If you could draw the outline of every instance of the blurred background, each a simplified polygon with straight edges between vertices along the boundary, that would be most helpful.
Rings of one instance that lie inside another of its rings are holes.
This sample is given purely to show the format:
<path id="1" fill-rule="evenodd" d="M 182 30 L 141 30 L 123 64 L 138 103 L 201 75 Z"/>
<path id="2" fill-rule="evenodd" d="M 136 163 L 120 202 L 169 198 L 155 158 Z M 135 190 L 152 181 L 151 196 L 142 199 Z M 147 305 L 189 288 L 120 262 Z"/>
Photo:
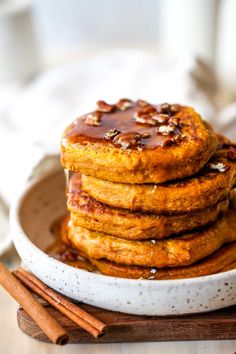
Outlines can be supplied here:
<path id="1" fill-rule="evenodd" d="M 61 134 L 65 126 L 78 115 L 94 108 L 98 99 L 114 102 L 121 97 L 142 98 L 154 103 L 165 102 L 178 102 L 192 105 L 219 130 L 232 138 L 236 137 L 236 0 L 61 0 L 0 0 L 0 154 L 1 168 L 0 179 L 1 221 L 0 254 L 8 247 L 10 240 L 7 236 L 7 221 L 8 207 L 22 187 L 28 177 L 46 166 L 51 157 L 58 154 Z"/>

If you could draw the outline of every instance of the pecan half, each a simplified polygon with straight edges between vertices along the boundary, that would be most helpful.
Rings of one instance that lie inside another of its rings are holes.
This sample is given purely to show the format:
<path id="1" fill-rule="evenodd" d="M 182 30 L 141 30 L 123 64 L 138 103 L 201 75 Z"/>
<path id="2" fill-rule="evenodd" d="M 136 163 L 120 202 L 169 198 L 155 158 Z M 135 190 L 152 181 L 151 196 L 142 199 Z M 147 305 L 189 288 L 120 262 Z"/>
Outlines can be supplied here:
<path id="1" fill-rule="evenodd" d="M 99 100 L 97 103 L 97 108 L 100 112 L 109 113 L 115 110 L 116 106 L 112 104 L 109 104 L 102 100 Z"/>
<path id="2" fill-rule="evenodd" d="M 121 133 L 121 132 L 115 129 L 112 129 L 108 131 L 104 134 L 104 138 L 112 140 L 116 136 Z"/>
<path id="3" fill-rule="evenodd" d="M 116 145 L 120 145 L 122 148 L 123 149 L 127 149 L 131 147 L 137 147 L 142 136 L 138 133 L 134 132 L 130 132 L 126 133 L 121 133 L 115 136 L 115 137 L 113 140 L 113 141 Z"/>
<path id="4" fill-rule="evenodd" d="M 123 111 L 133 106 L 134 104 L 134 102 L 133 101 L 129 99 L 123 98 L 124 99 L 120 99 L 116 105 L 117 108 Z"/>

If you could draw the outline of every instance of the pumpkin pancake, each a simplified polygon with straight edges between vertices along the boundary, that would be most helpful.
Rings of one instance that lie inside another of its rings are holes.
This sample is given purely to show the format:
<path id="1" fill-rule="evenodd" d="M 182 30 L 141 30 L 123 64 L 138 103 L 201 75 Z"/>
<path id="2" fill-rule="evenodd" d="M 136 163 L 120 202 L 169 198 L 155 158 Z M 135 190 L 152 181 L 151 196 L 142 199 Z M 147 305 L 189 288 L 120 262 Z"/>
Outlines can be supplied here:
<path id="1" fill-rule="evenodd" d="M 98 259 L 105 259 L 126 265 L 135 265 L 147 267 L 156 267 L 160 268 L 169 267 L 187 266 L 211 254 L 221 247 L 225 243 L 236 241 L 236 210 L 230 209 L 223 217 L 210 226 L 204 229 L 177 237 L 161 240 L 139 241 L 134 241 L 123 239 L 102 233 L 86 229 L 78 226 L 71 220 L 68 224 L 68 230 L 69 238 L 73 246 L 78 249 L 87 254 L 89 258 Z"/>
<path id="2" fill-rule="evenodd" d="M 180 182 L 161 184 L 140 185 L 122 184 L 107 181 L 89 176 L 81 175 L 82 185 L 81 189 L 87 192 L 91 197 L 104 204 L 118 208 L 127 209 L 135 211 L 143 211 L 157 213 L 185 213 L 207 208 L 219 202 L 227 197 L 231 188 L 235 185 L 236 180 L 234 171 L 232 169 L 222 173 L 215 171 L 208 171 L 203 175 L 198 175 Z"/>
<path id="3" fill-rule="evenodd" d="M 90 261 L 101 273 L 106 275 L 124 278 L 141 279 L 139 278 L 154 280 L 167 280 L 174 279 L 189 278 L 203 276 L 217 273 L 229 270 L 236 268 L 236 242 L 226 245 L 222 246 L 218 251 L 214 252 L 211 256 L 207 257 L 202 260 L 197 262 L 192 265 L 184 267 L 159 269 L 157 268 L 148 268 L 136 266 L 127 266 L 103 260 L 95 260 L 91 259 Z"/>
<path id="4" fill-rule="evenodd" d="M 213 274 L 230 270 L 236 268 L 236 242 L 231 243 L 223 246 L 211 255 L 189 266 L 172 268 L 164 268 L 160 269 L 156 268 L 133 266 L 129 266 L 120 264 L 105 260 L 88 259 L 87 255 L 77 250 L 77 255 L 72 261 L 70 257 L 62 257 L 61 260 L 72 266 L 80 268 L 84 268 L 90 271 L 94 271 L 98 270 L 103 274 L 111 276 L 135 279 L 143 278 L 144 279 L 163 280 L 172 279 L 189 278 Z M 60 235 L 63 242 L 68 246 L 68 223 L 69 219 L 67 216 L 61 224 Z M 67 254 L 69 252 L 64 252 L 63 256 Z"/>
<path id="5" fill-rule="evenodd" d="M 136 102 L 124 99 L 113 105 L 109 105 L 102 101 L 98 102 L 96 111 L 78 118 L 65 131 L 62 139 L 61 150 L 61 161 L 64 168 L 73 171 L 79 171 L 83 174 L 115 182 L 128 183 L 159 183 L 192 175 L 200 170 L 207 162 L 216 150 L 218 140 L 216 135 L 212 129 L 192 108 L 179 105 L 164 104 L 155 106 L 140 100 Z"/>
<path id="6" fill-rule="evenodd" d="M 67 207 L 70 212 L 70 216 L 74 225 L 93 230 L 113 235 L 119 237 L 132 240 L 159 239 L 204 226 L 213 222 L 223 213 L 228 209 L 228 200 L 223 201 L 209 208 L 189 213 L 174 215 L 161 215 L 139 212 L 133 212 L 128 210 L 115 208 L 110 207 L 98 202 L 87 194 L 79 189 L 80 183 L 80 175 L 77 173 L 71 177 L 69 184 L 69 190 L 67 194 Z"/>
<path id="7" fill-rule="evenodd" d="M 231 270 L 236 269 L 236 260 L 234 261 L 227 266 L 226 266 L 220 271 L 223 272 Z"/>
<path id="8" fill-rule="evenodd" d="M 141 185 L 116 183 L 96 178 L 91 176 L 81 175 L 81 184 L 80 188 L 86 192 L 97 201 L 113 207 L 139 211 L 137 210 L 158 213 L 183 213 L 208 208 L 213 205 L 224 199 L 228 196 L 231 189 L 235 186 L 236 180 L 236 149 L 232 146 L 220 148 L 210 161 L 199 173 L 194 176 L 186 178 L 180 181 L 170 182 L 163 184 L 145 184 Z M 234 151 L 235 157 L 232 156 Z"/>
<path id="9" fill-rule="evenodd" d="M 86 262 L 83 268 L 93 272 L 98 271 L 105 275 L 126 278 L 156 280 L 165 280 L 189 278 L 204 276 L 224 272 L 231 270 L 236 269 L 236 246 L 234 242 L 227 245 L 223 245 L 220 249 L 211 255 L 189 266 L 172 268 L 152 268 L 133 266 L 128 266 L 108 261 L 90 259 L 86 258 L 85 254 L 81 254 L 81 258 L 75 263 L 70 261 L 70 265 L 81 268 L 81 259 L 83 259 L 83 264 Z"/>

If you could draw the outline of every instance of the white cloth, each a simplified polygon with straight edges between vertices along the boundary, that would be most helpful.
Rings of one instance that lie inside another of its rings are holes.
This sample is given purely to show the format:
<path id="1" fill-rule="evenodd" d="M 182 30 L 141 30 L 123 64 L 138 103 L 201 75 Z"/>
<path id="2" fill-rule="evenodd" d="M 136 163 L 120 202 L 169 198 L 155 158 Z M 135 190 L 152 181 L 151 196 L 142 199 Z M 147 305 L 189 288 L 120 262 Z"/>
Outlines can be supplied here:
<path id="1" fill-rule="evenodd" d="M 232 105 L 228 110 L 217 115 L 219 107 L 215 104 L 218 91 L 217 82 L 213 72 L 208 65 L 195 58 L 187 58 L 177 61 L 173 58 L 165 58 L 143 50 L 128 49 L 104 50 L 90 56 L 85 56 L 77 61 L 52 70 L 41 75 L 33 82 L 25 86 L 15 84 L 0 90 L 0 158 L 1 163 L 0 186 L 0 196 L 9 204 L 38 163 L 45 161 L 45 157 L 59 153 L 61 135 L 64 129 L 77 115 L 94 109 L 97 100 L 103 99 L 109 102 L 115 102 L 122 97 L 129 97 L 135 99 L 141 98 L 153 103 L 162 102 L 177 102 L 194 106 L 202 115 L 206 119 L 211 122 L 222 132 L 222 128 L 230 128 L 231 136 L 235 134 L 236 105 Z"/>

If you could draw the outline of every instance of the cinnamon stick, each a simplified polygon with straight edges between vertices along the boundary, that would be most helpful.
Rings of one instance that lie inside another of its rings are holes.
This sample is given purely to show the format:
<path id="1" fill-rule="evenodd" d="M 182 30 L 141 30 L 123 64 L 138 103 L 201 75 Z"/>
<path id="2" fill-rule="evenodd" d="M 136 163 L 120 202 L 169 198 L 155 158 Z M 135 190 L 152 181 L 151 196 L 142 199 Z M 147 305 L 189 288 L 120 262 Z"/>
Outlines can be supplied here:
<path id="1" fill-rule="evenodd" d="M 67 300 L 61 295 L 52 289 L 42 282 L 32 274 L 21 268 L 19 268 L 12 273 L 18 278 L 28 287 L 44 299 L 54 307 L 58 309 L 62 313 L 88 332 L 96 338 L 103 333 L 105 328 L 105 324 L 100 321 L 90 314 L 83 310 L 78 306 Z"/>
<path id="2" fill-rule="evenodd" d="M 63 345 L 67 343 L 69 339 L 69 336 L 61 326 L 49 313 L 33 296 L 16 278 L 7 268 L 4 264 L 0 263 L 0 283 L 5 289 L 20 305 L 32 318 L 53 343 Z"/>

